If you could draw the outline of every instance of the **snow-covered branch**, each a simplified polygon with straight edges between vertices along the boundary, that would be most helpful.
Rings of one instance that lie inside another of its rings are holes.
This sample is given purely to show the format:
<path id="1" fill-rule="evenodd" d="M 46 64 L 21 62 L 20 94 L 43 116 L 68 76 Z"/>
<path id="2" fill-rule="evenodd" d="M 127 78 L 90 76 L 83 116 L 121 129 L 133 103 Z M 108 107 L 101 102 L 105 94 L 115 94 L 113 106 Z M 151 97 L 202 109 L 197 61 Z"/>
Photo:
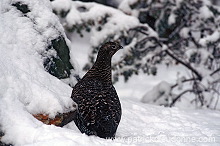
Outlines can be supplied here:
<path id="1" fill-rule="evenodd" d="M 181 59 L 175 55 L 174 55 L 173 51 L 172 53 L 169 49 L 166 49 L 165 52 L 171 57 L 179 63 L 180 63 L 186 67 L 196 75 L 199 81 L 200 80 L 201 82 L 202 78 L 202 77 L 199 72 L 188 63 L 185 62 Z"/>

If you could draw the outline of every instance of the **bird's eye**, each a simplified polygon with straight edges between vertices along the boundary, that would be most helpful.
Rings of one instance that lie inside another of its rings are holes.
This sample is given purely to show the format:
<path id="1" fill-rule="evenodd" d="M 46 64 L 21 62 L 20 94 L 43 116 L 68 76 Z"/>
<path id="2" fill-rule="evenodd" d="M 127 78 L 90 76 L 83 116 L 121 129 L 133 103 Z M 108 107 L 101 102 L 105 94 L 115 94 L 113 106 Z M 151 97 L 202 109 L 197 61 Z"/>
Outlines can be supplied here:
<path id="1" fill-rule="evenodd" d="M 111 46 L 112 49 L 116 49 L 116 46 L 114 45 Z"/>

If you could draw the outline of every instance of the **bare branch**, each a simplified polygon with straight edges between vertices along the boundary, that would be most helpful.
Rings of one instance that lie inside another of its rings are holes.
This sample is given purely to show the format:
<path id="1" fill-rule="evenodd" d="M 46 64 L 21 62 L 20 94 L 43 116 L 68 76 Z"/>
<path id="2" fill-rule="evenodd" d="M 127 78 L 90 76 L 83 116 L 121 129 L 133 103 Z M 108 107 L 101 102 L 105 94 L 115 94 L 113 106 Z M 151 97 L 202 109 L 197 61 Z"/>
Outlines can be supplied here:
<path id="1" fill-rule="evenodd" d="M 217 69 L 210 74 L 210 76 L 212 76 L 218 72 L 220 71 L 220 68 Z"/>
<path id="2" fill-rule="evenodd" d="M 202 46 L 194 39 L 196 38 L 193 38 L 190 34 L 190 38 L 194 44 L 195 44 L 197 48 L 200 48 Z"/>
<path id="3" fill-rule="evenodd" d="M 217 106 L 219 101 L 219 97 L 218 97 L 214 107 L 215 110 Z"/>
<path id="4" fill-rule="evenodd" d="M 218 84 L 216 83 L 220 82 L 220 78 L 218 79 L 216 79 L 216 80 L 211 83 L 213 84 Z"/>
<path id="5" fill-rule="evenodd" d="M 218 95 L 214 108 L 215 110 L 217 106 L 219 101 L 220 92 L 214 88 L 211 89 Z"/>
<path id="6" fill-rule="evenodd" d="M 192 72 L 199 78 L 197 79 L 201 81 L 202 79 L 202 75 L 199 75 L 201 74 L 188 63 L 186 63 L 180 59 L 172 53 L 171 52 L 168 48 L 167 50 L 165 50 L 166 53 L 175 60 L 183 65 L 192 71 Z"/>
<path id="7" fill-rule="evenodd" d="M 170 105 L 170 107 L 174 106 L 174 105 L 176 102 L 180 97 L 188 92 L 193 92 L 193 90 L 191 89 L 187 89 L 189 90 L 186 90 L 181 93 L 174 99 Z"/>
<path id="8" fill-rule="evenodd" d="M 202 79 L 202 75 L 199 75 L 201 74 L 188 63 L 185 62 L 180 59 L 175 55 L 174 55 L 173 51 L 172 53 L 169 49 L 166 49 L 165 52 L 172 58 L 186 67 L 192 71 L 192 72 L 199 78 L 197 79 L 201 81 Z M 157 44 L 158 42 L 158 45 L 162 47 L 163 46 L 160 42 L 160 40 L 159 42 L 156 38 L 152 38 L 150 39 L 154 39 Z M 148 34 L 139 29 L 133 29 L 135 30 L 146 35 L 148 35 Z"/>
<path id="9" fill-rule="evenodd" d="M 186 79 L 182 81 L 183 83 L 188 82 L 195 80 L 200 80 L 197 78 L 193 78 L 189 79 Z M 175 84 L 171 86 L 172 89 L 176 87 L 177 85 L 178 87 L 178 83 Z"/>

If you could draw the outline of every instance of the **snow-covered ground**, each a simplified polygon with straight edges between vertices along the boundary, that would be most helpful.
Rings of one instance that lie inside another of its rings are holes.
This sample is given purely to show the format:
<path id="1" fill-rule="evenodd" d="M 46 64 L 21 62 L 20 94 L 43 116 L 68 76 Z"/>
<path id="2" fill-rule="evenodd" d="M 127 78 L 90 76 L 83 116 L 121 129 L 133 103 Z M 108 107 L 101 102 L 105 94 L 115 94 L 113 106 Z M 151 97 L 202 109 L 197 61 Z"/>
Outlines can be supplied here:
<path id="1" fill-rule="evenodd" d="M 92 145 L 108 146 L 113 145 L 148 145 L 163 146 L 167 145 L 172 146 L 188 145 L 186 146 L 203 145 L 218 146 L 220 143 L 219 139 L 220 131 L 220 126 L 219 122 L 220 118 L 219 112 L 214 111 L 202 110 L 185 110 L 183 111 L 176 108 L 167 108 L 156 106 L 135 102 L 129 99 L 122 98 L 121 101 L 122 105 L 123 113 L 120 125 L 119 125 L 115 140 L 107 140 L 103 139 L 93 136 L 87 136 L 80 133 L 73 123 L 71 123 L 64 128 L 58 128 L 54 126 L 43 125 L 34 129 L 32 137 L 33 138 L 28 145 L 37 145 L 41 146 L 56 145 L 58 146 L 85 145 L 85 146 Z M 26 135 L 26 139 L 31 136 Z"/>
<path id="2" fill-rule="evenodd" d="M 159 68 L 158 75 L 154 76 L 145 74 L 137 75 L 133 76 L 127 83 L 124 82 L 122 77 L 115 85 L 115 87 L 121 100 L 123 112 L 122 119 L 117 132 L 116 139 L 112 142 L 119 144 L 132 145 L 143 145 L 147 144 L 152 145 L 167 145 L 169 142 L 169 145 L 220 145 L 220 130 L 219 125 L 220 115 L 219 111 L 207 110 L 198 110 L 186 109 L 189 107 L 173 108 L 168 108 L 162 107 L 141 103 L 140 101 L 144 94 L 150 90 L 156 85 L 162 81 L 165 81 L 171 83 L 175 83 L 177 76 L 187 74 L 183 66 L 171 67 L 161 66 Z M 83 66 L 87 60 L 87 55 L 89 48 L 89 35 L 87 34 L 85 38 L 81 38 L 77 35 L 73 35 L 71 39 L 73 52 L 76 53 L 73 55 L 78 62 L 78 67 L 82 70 Z M 114 57 L 117 58 L 121 56 L 119 51 L 113 58 L 114 62 Z M 72 122 L 71 126 L 74 130 L 78 130 L 77 129 Z M 82 75 L 86 72 L 81 72 L 81 77 Z M 113 144 L 108 141 L 108 145 Z"/>
<path id="3" fill-rule="evenodd" d="M 176 68 L 168 68 L 164 67 L 160 68 L 163 72 L 154 77 L 145 75 L 132 77 L 126 84 L 121 80 L 115 86 L 120 98 L 122 106 L 122 118 L 116 134 L 116 140 L 108 140 L 93 136 L 89 136 L 80 133 L 73 122 L 70 123 L 63 128 L 58 127 L 51 125 L 46 125 L 34 118 L 31 114 L 40 113 L 48 113 L 52 117 L 58 112 L 64 112 L 72 103 L 70 99 L 71 88 L 67 85 L 45 71 L 42 64 L 42 60 L 38 52 L 44 49 L 46 41 L 42 41 L 49 35 L 56 36 L 57 34 L 51 34 L 54 30 L 43 30 L 45 25 L 58 23 L 58 19 L 48 10 L 49 4 L 46 0 L 39 1 L 35 0 L 29 1 L 33 5 L 31 13 L 37 17 L 36 22 L 43 28 L 37 28 L 33 29 L 33 25 L 28 18 L 24 17 L 9 5 L 9 0 L 3 0 L 0 9 L 1 14 L 0 19 L 0 75 L 0 129 L 6 134 L 0 139 L 6 143 L 11 143 L 15 145 L 38 146 L 65 146 L 82 145 L 86 146 L 91 145 L 109 146 L 116 145 L 153 145 L 157 146 L 172 145 L 176 146 L 183 145 L 205 145 L 216 146 L 220 145 L 220 115 L 219 111 L 207 110 L 197 110 L 173 108 L 167 108 L 141 103 L 140 100 L 145 93 L 151 89 L 162 80 L 171 82 L 175 80 L 177 75 Z M 80 75 L 84 74 L 81 69 L 87 58 L 86 54 L 88 51 L 89 38 L 82 39 L 77 36 L 73 36 L 71 55 L 78 63 Z M 114 57 L 121 57 L 119 51 Z M 46 19 L 51 23 L 46 23 Z M 45 33 L 37 33 L 40 31 Z"/>

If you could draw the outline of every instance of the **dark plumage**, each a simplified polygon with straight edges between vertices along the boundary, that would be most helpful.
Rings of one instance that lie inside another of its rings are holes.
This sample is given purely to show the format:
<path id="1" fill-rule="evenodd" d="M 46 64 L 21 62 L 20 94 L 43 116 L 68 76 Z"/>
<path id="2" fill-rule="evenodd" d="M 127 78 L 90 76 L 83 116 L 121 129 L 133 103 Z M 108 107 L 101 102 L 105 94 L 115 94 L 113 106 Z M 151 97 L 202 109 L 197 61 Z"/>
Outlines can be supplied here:
<path id="1" fill-rule="evenodd" d="M 121 118 L 121 107 L 119 99 L 115 89 L 112 84 L 111 75 L 111 58 L 118 50 L 122 48 L 118 42 L 106 42 L 100 49 L 96 61 L 93 66 L 75 86 L 73 89 L 71 98 L 78 104 L 77 111 L 75 116 L 74 121 L 79 130 L 83 133 L 90 135 L 96 135 L 102 138 L 114 138 L 118 126 Z"/>

